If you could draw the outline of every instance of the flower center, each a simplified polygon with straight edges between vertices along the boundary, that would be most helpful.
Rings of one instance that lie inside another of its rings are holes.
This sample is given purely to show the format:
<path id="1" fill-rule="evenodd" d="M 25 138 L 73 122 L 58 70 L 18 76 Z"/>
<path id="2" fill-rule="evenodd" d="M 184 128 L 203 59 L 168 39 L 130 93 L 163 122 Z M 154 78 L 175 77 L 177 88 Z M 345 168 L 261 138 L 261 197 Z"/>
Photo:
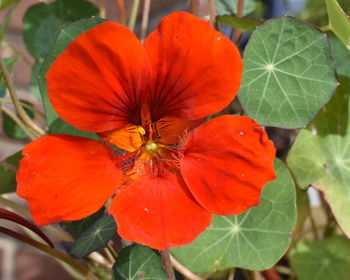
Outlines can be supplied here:
<path id="1" fill-rule="evenodd" d="M 153 152 L 157 150 L 158 149 L 158 145 L 154 142 L 152 141 L 148 141 L 145 146 L 145 149 L 150 152 Z"/>

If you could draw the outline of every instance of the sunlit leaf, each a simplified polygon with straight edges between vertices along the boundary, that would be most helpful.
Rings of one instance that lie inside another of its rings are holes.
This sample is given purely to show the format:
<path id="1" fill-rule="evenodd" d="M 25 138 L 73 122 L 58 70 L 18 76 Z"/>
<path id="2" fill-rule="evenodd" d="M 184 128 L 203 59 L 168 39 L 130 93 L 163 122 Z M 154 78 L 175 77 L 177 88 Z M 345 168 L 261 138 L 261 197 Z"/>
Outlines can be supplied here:
<path id="1" fill-rule="evenodd" d="M 80 235 L 80 236 L 74 243 L 72 247 L 69 252 L 73 256 L 77 258 L 82 258 L 94 251 L 102 248 L 106 246 L 107 242 L 116 234 L 116 225 L 115 221 L 113 217 L 107 214 L 105 214 L 94 223 L 87 231 Z"/>
<path id="2" fill-rule="evenodd" d="M 0 194 L 6 193 L 13 192 L 16 190 L 16 172 L 18 167 L 19 161 L 22 157 L 21 152 L 18 152 L 11 156 L 0 162 Z"/>
<path id="3" fill-rule="evenodd" d="M 350 21 L 349 17 L 342 9 L 336 0 L 326 0 L 328 16 L 329 20 L 329 27 L 348 49 L 350 49 Z"/>
<path id="4" fill-rule="evenodd" d="M 192 243 L 186 246 L 172 248 L 171 251 L 176 259 L 192 271 L 200 273 L 222 270 L 232 267 L 240 267 L 253 270 L 262 270 L 271 267 L 283 256 L 289 245 L 291 232 L 295 224 L 296 216 L 295 186 L 292 178 L 287 169 L 280 160 L 275 160 L 275 168 L 278 178 L 266 186 L 263 191 L 260 205 L 255 207 L 244 213 L 236 216 L 213 216 L 213 221 L 211 226 Z"/>
<path id="5" fill-rule="evenodd" d="M 270 20 L 256 29 L 248 43 L 244 55 L 244 69 L 243 78 L 239 94 L 239 99 L 247 115 L 264 125 L 291 128 L 303 127 L 312 120 L 320 108 L 329 100 L 337 85 L 333 60 L 331 60 L 329 47 L 325 35 L 313 27 L 290 17 L 285 16 Z"/>
<path id="6" fill-rule="evenodd" d="M 313 279 L 322 280 L 348 280 L 350 275 L 350 242 L 348 239 L 341 237 L 334 237 L 323 240 L 317 241 L 302 241 L 298 242 L 295 248 L 291 251 L 290 258 L 291 264 L 293 271 L 299 280 L 309 280 Z"/>
<path id="7" fill-rule="evenodd" d="M 20 0 L 4 0 L 0 1 L 0 10 L 7 8 L 11 6 L 13 6 L 17 4 Z"/>
<path id="8" fill-rule="evenodd" d="M 217 17 L 217 21 L 220 23 L 228 25 L 243 32 L 246 31 L 252 31 L 258 26 L 264 23 L 263 20 L 259 19 L 247 18 L 240 18 L 228 15 L 225 15 Z"/>
<path id="9" fill-rule="evenodd" d="M 236 14 L 237 10 L 237 6 L 238 0 L 215 0 L 215 4 L 217 13 L 218 15 L 231 14 Z M 256 5 L 256 1 L 254 0 L 245 0 L 244 2 L 244 6 L 243 15 L 246 15 L 254 11 Z"/>
<path id="10" fill-rule="evenodd" d="M 134 280 L 138 279 L 149 280 L 164 280 L 168 279 L 163 269 L 162 264 L 161 257 L 153 250 L 147 247 L 139 245 L 133 245 L 127 247 L 122 250 L 117 260 L 114 265 L 112 270 L 113 280 Z"/>
<path id="11" fill-rule="evenodd" d="M 349 109 L 350 79 L 342 77 L 340 77 L 341 83 L 334 96 L 324 109 L 320 112 L 314 122 L 307 128 L 300 131 L 288 155 L 287 163 L 299 187 L 304 189 L 311 185 L 323 192 L 326 200 L 329 204 L 340 226 L 346 235 L 350 237 L 350 191 L 349 187 L 350 173 L 350 124 Z"/>
<path id="12" fill-rule="evenodd" d="M 62 120 L 57 114 L 52 107 L 47 95 L 46 85 L 46 81 L 45 76 L 49 68 L 58 56 L 59 54 L 63 52 L 70 42 L 76 38 L 77 36 L 104 21 L 103 19 L 95 18 L 90 19 L 82 20 L 71 24 L 62 30 L 55 43 L 55 44 L 46 58 L 41 68 L 40 73 L 38 77 L 40 90 L 41 95 L 46 114 L 46 121 L 51 133 L 62 133 L 75 135 L 92 138 L 96 138 L 95 134 L 81 131 L 69 125 Z"/>

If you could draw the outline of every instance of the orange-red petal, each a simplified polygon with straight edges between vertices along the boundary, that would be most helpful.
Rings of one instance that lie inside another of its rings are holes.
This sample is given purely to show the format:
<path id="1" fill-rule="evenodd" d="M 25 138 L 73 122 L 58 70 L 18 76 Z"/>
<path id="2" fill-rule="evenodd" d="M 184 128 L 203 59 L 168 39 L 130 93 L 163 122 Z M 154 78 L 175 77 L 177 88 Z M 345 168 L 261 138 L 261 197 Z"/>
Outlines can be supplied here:
<path id="1" fill-rule="evenodd" d="M 56 112 L 68 123 L 82 130 L 93 132 L 103 132 L 123 127 L 131 122 L 135 123 L 140 122 L 140 105 L 143 101 L 144 95 L 148 92 L 147 88 L 149 79 L 149 65 L 146 51 L 141 43 L 133 33 L 125 27 L 119 24 L 111 22 L 104 22 L 81 34 L 73 41 L 68 46 L 58 57 L 50 68 L 46 76 L 49 98 Z"/>
<path id="2" fill-rule="evenodd" d="M 46 136 L 32 142 L 24 148 L 23 153 L 24 158 L 20 162 L 19 171 L 17 175 L 17 194 L 27 200 L 33 218 L 36 223 L 40 225 L 45 225 L 51 223 L 72 220 L 77 220 L 87 216 L 95 212 L 102 207 L 118 188 L 120 183 L 121 172 L 114 162 L 109 152 L 101 142 L 76 136 L 62 135 Z"/>
<path id="3" fill-rule="evenodd" d="M 116 195 L 111 204 L 109 211 L 115 218 L 118 225 L 118 232 L 123 239 L 144 244 L 153 248 L 160 249 L 187 244 L 192 241 L 209 226 L 211 219 L 210 213 L 203 209 L 192 197 L 181 177 L 171 173 L 165 175 L 156 177 L 144 177 L 128 186 L 127 188 Z"/>
<path id="4" fill-rule="evenodd" d="M 180 169 L 186 183 L 193 195 L 202 206 L 210 212 L 221 215 L 232 215 L 241 213 L 258 204 L 260 200 L 261 192 L 266 183 L 274 179 L 275 175 L 273 162 L 275 155 L 275 149 L 272 142 L 268 138 L 266 132 L 254 121 L 251 118 L 242 116 L 232 116 L 226 115 L 211 120 L 199 127 L 189 134 L 185 142 L 185 149 L 184 154 L 180 162 Z"/>
<path id="5" fill-rule="evenodd" d="M 149 104 L 153 119 L 159 119 L 165 116 L 174 117 L 182 119 L 199 119 L 217 112 L 226 107 L 235 96 L 240 86 L 242 71 L 242 61 L 239 52 L 233 43 L 223 35 L 211 28 L 209 23 L 185 12 L 175 12 L 163 19 L 157 29 L 149 35 L 144 44 L 149 55 L 152 66 L 152 89 Z"/>

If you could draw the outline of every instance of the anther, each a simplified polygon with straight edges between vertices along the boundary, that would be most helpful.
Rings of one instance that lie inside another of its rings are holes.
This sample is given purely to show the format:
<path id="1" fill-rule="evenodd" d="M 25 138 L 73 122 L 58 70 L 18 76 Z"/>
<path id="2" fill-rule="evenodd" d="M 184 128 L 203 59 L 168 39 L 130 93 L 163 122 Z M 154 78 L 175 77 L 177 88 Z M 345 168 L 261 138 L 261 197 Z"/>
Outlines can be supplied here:
<path id="1" fill-rule="evenodd" d="M 154 142 L 148 141 L 146 145 L 145 146 L 146 150 L 149 151 L 156 151 L 158 147 L 158 145 Z"/>

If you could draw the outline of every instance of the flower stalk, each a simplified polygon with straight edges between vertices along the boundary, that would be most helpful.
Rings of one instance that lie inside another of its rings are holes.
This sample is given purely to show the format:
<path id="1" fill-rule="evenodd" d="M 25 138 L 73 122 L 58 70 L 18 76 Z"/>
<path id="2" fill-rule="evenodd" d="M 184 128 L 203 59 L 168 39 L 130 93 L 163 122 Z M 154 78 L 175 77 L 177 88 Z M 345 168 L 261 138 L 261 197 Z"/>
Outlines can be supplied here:
<path id="1" fill-rule="evenodd" d="M 162 260 L 164 269 L 167 275 L 169 280 L 176 280 L 173 267 L 171 262 L 170 255 L 168 250 L 159 250 Z"/>

